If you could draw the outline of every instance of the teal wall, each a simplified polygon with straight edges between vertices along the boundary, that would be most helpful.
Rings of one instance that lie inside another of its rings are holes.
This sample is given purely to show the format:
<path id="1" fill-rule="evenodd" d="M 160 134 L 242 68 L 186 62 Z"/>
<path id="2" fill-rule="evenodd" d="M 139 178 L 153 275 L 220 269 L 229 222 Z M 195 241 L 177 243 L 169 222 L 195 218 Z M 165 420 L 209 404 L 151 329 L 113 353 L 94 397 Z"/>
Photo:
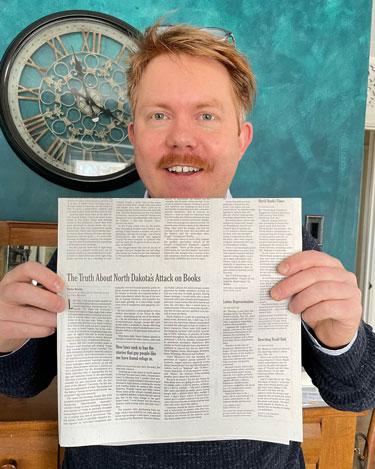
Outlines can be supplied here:
<path id="1" fill-rule="evenodd" d="M 324 250 L 340 258 L 347 268 L 354 270 L 362 158 L 371 15 L 371 0 L 215 0 L 158 0 L 79 0 L 0 0 L 0 56 L 16 35 L 31 22 L 53 12 L 78 8 L 98 11 L 117 16 L 141 31 L 171 9 L 179 9 L 168 18 L 168 22 L 189 22 L 200 25 L 221 26 L 234 32 L 238 48 L 250 57 L 257 78 L 258 98 L 251 120 L 254 126 L 254 141 L 240 164 L 240 168 L 232 186 L 232 195 L 244 197 L 303 197 L 303 214 L 325 214 Z M 57 221 L 57 197 L 137 197 L 143 195 L 144 188 L 140 182 L 112 192 L 89 194 L 66 189 L 45 180 L 26 167 L 15 155 L 0 131 L 0 220 Z"/>

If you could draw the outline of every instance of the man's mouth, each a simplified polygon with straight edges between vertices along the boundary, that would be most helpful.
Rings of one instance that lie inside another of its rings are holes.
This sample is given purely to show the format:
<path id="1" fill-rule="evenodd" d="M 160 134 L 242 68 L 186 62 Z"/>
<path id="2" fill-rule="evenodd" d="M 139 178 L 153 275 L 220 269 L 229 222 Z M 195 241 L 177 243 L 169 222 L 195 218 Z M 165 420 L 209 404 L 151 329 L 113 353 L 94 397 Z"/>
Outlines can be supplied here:
<path id="1" fill-rule="evenodd" d="M 185 176 L 196 174 L 203 171 L 208 172 L 213 172 L 213 164 L 205 159 L 197 155 L 187 154 L 178 154 L 172 152 L 162 157 L 157 164 L 157 168 L 164 170 L 176 175 L 187 175 Z"/>
<path id="2" fill-rule="evenodd" d="M 197 172 L 202 171 L 202 168 L 187 166 L 178 165 L 174 165 L 166 168 L 169 172 L 174 173 L 193 173 Z"/>

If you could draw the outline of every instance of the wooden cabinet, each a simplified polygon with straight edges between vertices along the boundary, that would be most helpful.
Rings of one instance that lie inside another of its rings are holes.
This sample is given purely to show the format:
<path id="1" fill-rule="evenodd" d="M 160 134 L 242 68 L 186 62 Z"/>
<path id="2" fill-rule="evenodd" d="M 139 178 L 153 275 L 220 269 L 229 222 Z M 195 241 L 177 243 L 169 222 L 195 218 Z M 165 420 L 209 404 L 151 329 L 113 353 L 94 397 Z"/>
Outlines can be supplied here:
<path id="1" fill-rule="evenodd" d="M 44 250 L 49 249 L 46 247 L 53 247 L 57 246 L 57 223 L 30 222 L 0 221 L 0 279 L 9 270 L 16 265 L 29 259 L 30 251 L 30 246 L 39 246 Z M 43 259 L 39 259 L 44 263 Z"/>
<path id="2" fill-rule="evenodd" d="M 0 468 L 8 463 L 10 465 L 5 469 L 13 469 L 11 464 L 18 469 L 57 469 L 59 465 L 58 431 L 57 416 L 57 394 L 56 381 L 55 379 L 47 389 L 32 399 L 10 399 L 0 394 Z"/>
<path id="3" fill-rule="evenodd" d="M 13 459 L 17 462 L 16 469 L 56 469 L 62 466 L 63 452 L 58 446 L 56 379 L 49 388 L 33 399 L 10 399 L 0 395 L 0 467 Z M 307 469 L 351 469 L 353 462 L 355 433 L 357 416 L 366 414 L 366 411 L 360 414 L 349 412 L 340 412 L 328 407 L 322 408 L 311 408 L 303 410 L 304 433 L 304 441 L 302 445 Z M 10 465 L 7 469 L 14 469 Z"/>
<path id="4" fill-rule="evenodd" d="M 35 222 L 0 221 L 0 245 L 17 245 L 40 246 L 57 246 L 57 223 Z"/>
<path id="5" fill-rule="evenodd" d="M 304 440 L 302 444 L 306 465 L 306 469 L 352 469 L 353 465 L 354 449 L 357 415 L 366 415 L 366 412 L 359 413 L 349 412 L 341 412 L 328 407 L 310 408 L 303 410 L 304 436 Z"/>
<path id="6" fill-rule="evenodd" d="M 57 392 L 56 381 L 55 379 L 47 389 L 32 399 L 10 399 L 0 394 L 0 468 L 8 463 L 7 469 L 13 469 L 12 465 L 18 469 L 56 469 L 59 465 L 58 442 L 57 407 Z M 49 223 L 20 222 L 10 221 L 0 221 L 0 274 L 4 271 L 5 253 L 8 246 L 57 246 L 57 223 Z"/>
<path id="7" fill-rule="evenodd" d="M 17 462 L 17 469 L 54 469 L 60 467 L 62 458 L 58 453 L 57 400 L 56 379 L 49 388 L 34 398 L 30 399 L 9 399 L 4 396 L 0 395 L 0 467 L 12 459 Z M 340 412 L 325 406 L 325 408 L 312 408 L 303 410 L 304 432 L 304 441 L 302 445 L 306 462 L 307 469 L 351 469 L 352 466 L 357 415 L 364 415 L 365 413 L 360 414 Z M 0 245 L 16 245 L 57 246 L 57 223 L 0 222 Z M 0 273 L 1 271 L 1 254 L 0 256 Z M 7 469 L 12 469 L 10 465 Z"/>
<path id="8" fill-rule="evenodd" d="M 17 421 L 13 422 L 0 422 L 0 468 L 7 463 L 9 464 L 13 463 L 13 466 L 18 469 L 56 469 L 58 466 L 58 434 L 57 421 Z"/>

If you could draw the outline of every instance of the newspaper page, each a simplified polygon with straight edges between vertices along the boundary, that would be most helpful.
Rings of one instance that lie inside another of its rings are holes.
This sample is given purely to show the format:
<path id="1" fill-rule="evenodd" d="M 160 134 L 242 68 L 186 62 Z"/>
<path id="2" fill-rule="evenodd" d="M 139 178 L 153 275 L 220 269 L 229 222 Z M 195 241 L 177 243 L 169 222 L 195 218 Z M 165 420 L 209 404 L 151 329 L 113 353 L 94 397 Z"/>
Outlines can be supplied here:
<path id="1" fill-rule="evenodd" d="M 302 441 L 300 318 L 287 310 L 288 300 L 277 302 L 270 298 L 270 288 L 282 278 L 276 266 L 288 256 L 301 250 L 301 204 L 299 199 L 81 199 L 59 199 L 59 234 L 58 273 L 67 284 L 63 293 L 68 308 L 58 316 L 59 441 L 61 446 L 109 444 L 114 445 L 167 442 L 230 439 L 250 439 L 288 444 L 290 440 Z"/>

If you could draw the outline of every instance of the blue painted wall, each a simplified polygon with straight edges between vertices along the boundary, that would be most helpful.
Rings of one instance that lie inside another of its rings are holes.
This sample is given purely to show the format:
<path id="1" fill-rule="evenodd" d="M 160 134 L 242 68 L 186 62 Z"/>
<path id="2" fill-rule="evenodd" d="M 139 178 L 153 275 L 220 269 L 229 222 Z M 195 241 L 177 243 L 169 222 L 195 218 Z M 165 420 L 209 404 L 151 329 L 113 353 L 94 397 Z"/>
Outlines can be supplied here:
<path id="1" fill-rule="evenodd" d="M 303 197 L 303 214 L 325 214 L 324 250 L 341 259 L 347 268 L 354 270 L 362 158 L 371 15 L 371 0 L 317 0 L 313 2 L 305 0 L 215 0 L 173 0 L 126 0 L 48 0 L 0 0 L 0 56 L 16 35 L 31 22 L 53 12 L 78 8 L 98 11 L 116 16 L 141 30 L 172 9 L 179 9 L 168 18 L 168 22 L 189 22 L 200 25 L 220 26 L 233 31 L 236 37 L 238 48 L 250 57 L 257 78 L 258 98 L 251 120 L 254 126 L 254 141 L 240 164 L 240 168 L 232 186 L 233 195 L 244 197 Z M 57 221 L 57 197 L 141 197 L 144 190 L 140 181 L 120 190 L 97 194 L 89 194 L 66 189 L 45 180 L 26 167 L 15 155 L 0 131 L 0 220 Z"/>

